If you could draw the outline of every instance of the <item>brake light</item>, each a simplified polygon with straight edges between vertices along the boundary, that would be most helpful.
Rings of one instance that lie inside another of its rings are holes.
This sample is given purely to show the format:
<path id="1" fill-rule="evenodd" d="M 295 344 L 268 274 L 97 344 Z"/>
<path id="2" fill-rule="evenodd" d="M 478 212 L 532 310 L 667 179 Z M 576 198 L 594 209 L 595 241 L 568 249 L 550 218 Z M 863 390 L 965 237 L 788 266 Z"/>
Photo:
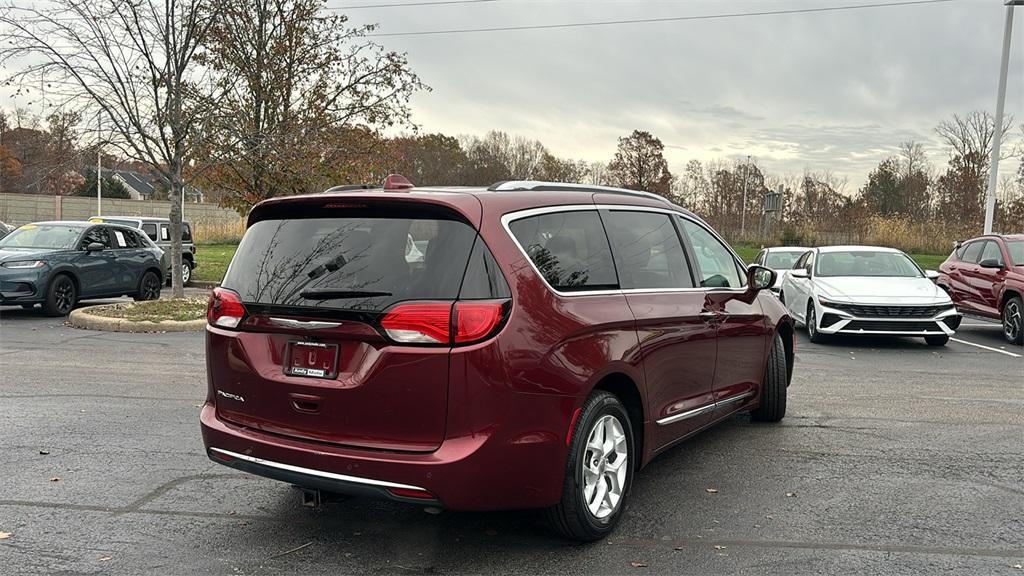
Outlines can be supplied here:
<path id="1" fill-rule="evenodd" d="M 508 307 L 508 300 L 493 301 L 431 302 L 420 302 L 397 305 L 385 313 L 379 324 L 389 337 L 396 342 L 416 344 L 466 344 L 481 340 L 492 335 L 504 320 Z"/>
<path id="2" fill-rule="evenodd" d="M 230 290 L 218 287 L 213 289 L 208 300 L 207 318 L 209 325 L 228 328 L 235 328 L 240 324 L 246 313 L 245 307 L 242 303 L 238 294 Z"/>
<path id="3" fill-rule="evenodd" d="M 421 303 L 401 304 L 388 311 L 381 320 L 381 326 L 394 341 L 405 343 L 438 344 L 446 344 L 450 342 L 450 332 L 452 303 L 447 302 L 438 302 L 434 303 Z"/>
<path id="4" fill-rule="evenodd" d="M 498 302 L 490 301 L 486 302 L 457 302 L 454 309 L 455 319 L 455 343 L 466 343 L 481 339 L 487 336 L 502 322 L 504 315 L 504 301 Z"/>

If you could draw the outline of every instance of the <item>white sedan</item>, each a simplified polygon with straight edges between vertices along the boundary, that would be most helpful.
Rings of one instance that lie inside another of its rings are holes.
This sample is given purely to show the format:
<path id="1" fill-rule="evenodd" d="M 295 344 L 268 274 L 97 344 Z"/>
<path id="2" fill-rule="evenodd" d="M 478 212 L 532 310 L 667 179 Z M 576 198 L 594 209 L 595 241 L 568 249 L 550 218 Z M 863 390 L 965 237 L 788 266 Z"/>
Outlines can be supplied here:
<path id="1" fill-rule="evenodd" d="M 811 248 L 791 246 L 781 246 L 762 249 L 751 263 L 760 265 L 774 270 L 777 274 L 775 283 L 770 289 L 778 296 L 784 278 L 793 267 L 798 258 L 810 250 Z"/>
<path id="2" fill-rule="evenodd" d="M 901 251 L 889 248 L 860 246 L 834 246 L 813 249 L 801 256 L 787 275 L 781 287 L 780 298 L 793 316 L 805 324 L 812 342 L 823 342 L 835 334 L 912 336 L 923 337 L 929 345 L 944 346 L 960 323 L 961 317 L 947 294 L 933 282 L 938 273 L 931 271 L 925 272 L 908 256 Z"/>

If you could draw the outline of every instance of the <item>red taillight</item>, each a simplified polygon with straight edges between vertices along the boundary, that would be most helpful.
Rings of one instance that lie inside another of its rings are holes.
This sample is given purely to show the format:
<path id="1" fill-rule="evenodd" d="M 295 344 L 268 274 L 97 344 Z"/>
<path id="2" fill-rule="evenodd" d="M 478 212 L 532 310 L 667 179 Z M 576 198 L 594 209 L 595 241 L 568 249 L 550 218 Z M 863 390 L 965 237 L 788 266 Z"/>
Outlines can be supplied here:
<path id="1" fill-rule="evenodd" d="M 218 287 L 213 289 L 208 302 L 207 317 L 208 323 L 213 326 L 229 328 L 235 328 L 240 324 L 246 312 L 238 294 L 233 291 Z"/>
<path id="2" fill-rule="evenodd" d="M 388 311 L 381 320 L 381 326 L 393 340 L 404 343 L 445 344 L 450 343 L 451 309 L 453 305 L 449 302 L 437 302 L 435 303 L 420 303 L 400 304 Z"/>
<path id="3" fill-rule="evenodd" d="M 503 320 L 505 302 L 488 301 L 488 302 L 457 302 L 454 309 L 455 319 L 455 343 L 468 343 L 488 336 Z"/>
<path id="4" fill-rule="evenodd" d="M 419 344 L 465 344 L 477 341 L 492 335 L 504 320 L 507 309 L 508 300 L 494 301 L 433 302 L 420 302 L 397 305 L 385 313 L 380 324 L 389 337 L 396 342 Z"/>

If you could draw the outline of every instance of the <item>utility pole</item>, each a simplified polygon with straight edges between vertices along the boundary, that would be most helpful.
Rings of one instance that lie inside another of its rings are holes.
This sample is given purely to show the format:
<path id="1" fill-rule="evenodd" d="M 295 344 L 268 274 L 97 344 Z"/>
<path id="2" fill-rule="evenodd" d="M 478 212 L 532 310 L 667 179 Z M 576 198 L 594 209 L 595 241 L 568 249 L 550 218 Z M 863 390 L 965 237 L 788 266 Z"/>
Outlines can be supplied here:
<path id="1" fill-rule="evenodd" d="M 1014 5 L 1024 5 L 1024 0 L 1008 0 L 1005 2 L 1006 8 L 1006 13 L 1002 49 L 1002 54 L 995 115 L 995 136 L 992 147 L 989 180 L 986 196 L 986 203 L 984 233 L 988 234 L 992 233 L 998 178 L 998 167 L 1003 124 L 1003 116 L 1006 90 L 1007 74 L 1009 61 L 1014 9 Z"/>
<path id="2" fill-rule="evenodd" d="M 97 216 L 102 216 L 101 204 L 102 200 L 102 166 L 101 135 L 101 113 L 98 111 L 97 118 L 98 137 L 97 146 L 97 171 L 96 175 L 97 189 Z"/>
<path id="3" fill-rule="evenodd" d="M 745 216 L 747 200 L 747 190 L 751 157 L 748 154 L 744 172 L 743 189 L 741 216 L 741 239 L 745 239 Z"/>

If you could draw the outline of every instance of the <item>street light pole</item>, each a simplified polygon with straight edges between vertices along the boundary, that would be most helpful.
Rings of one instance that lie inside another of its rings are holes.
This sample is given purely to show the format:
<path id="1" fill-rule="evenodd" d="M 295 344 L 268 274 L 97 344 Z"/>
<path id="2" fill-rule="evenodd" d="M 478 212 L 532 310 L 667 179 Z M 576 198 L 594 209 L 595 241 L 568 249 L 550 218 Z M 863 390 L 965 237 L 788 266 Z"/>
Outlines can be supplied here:
<path id="1" fill-rule="evenodd" d="M 991 155 L 989 181 L 986 196 L 984 234 L 992 234 L 998 177 L 998 167 L 1003 124 L 1003 117 L 1010 50 L 1014 10 L 1014 5 L 1024 5 L 1024 0 L 1006 0 L 1006 14 L 1002 48 L 1002 54 L 1000 72 L 997 94 L 997 101 L 994 122 L 995 129 Z"/>

